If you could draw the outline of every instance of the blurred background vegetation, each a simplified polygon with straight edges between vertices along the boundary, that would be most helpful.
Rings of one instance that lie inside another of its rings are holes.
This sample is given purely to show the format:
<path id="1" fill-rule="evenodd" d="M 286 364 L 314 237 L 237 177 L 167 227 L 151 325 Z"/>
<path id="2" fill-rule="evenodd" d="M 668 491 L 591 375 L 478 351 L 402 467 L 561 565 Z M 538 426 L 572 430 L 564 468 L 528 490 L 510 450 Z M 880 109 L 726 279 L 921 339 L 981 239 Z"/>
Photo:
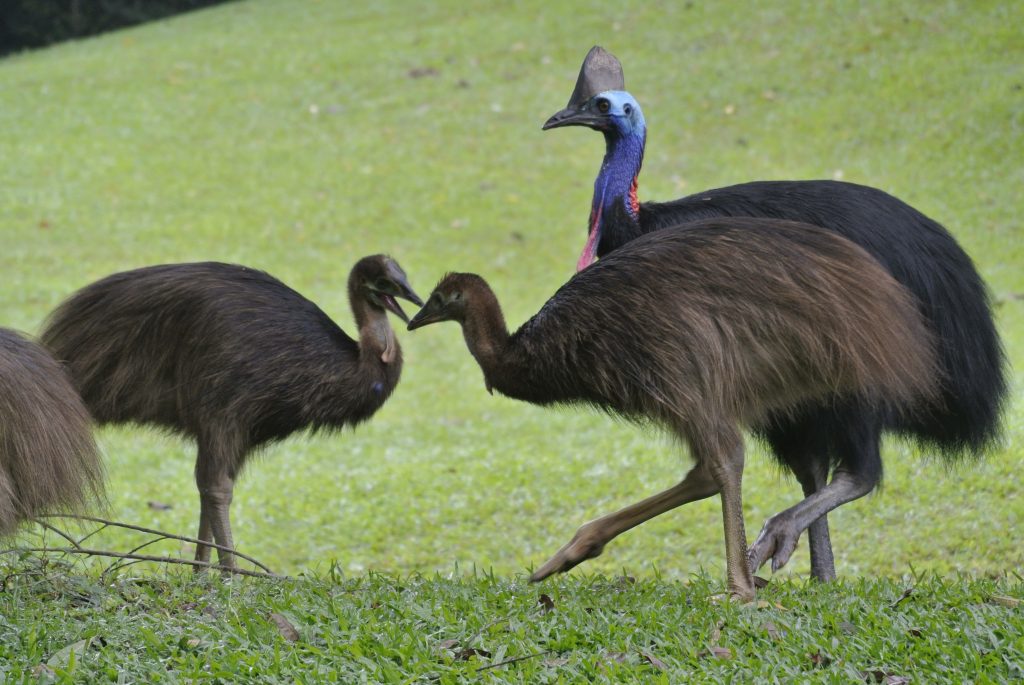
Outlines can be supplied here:
<path id="1" fill-rule="evenodd" d="M 38 48 L 70 39 L 83 38 L 115 29 L 127 27 L 196 9 L 223 3 L 229 0 L 5 0 L 0 6 L 0 56 L 28 48 Z"/>

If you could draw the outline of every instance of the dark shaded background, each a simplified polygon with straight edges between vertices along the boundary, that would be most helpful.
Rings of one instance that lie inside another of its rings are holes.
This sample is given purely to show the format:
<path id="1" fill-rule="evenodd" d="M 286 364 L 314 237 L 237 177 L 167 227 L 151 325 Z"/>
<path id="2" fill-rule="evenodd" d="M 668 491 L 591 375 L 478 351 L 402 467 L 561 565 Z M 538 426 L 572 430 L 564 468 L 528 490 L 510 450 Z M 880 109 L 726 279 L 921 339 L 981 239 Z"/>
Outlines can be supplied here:
<path id="1" fill-rule="evenodd" d="M 40 47 L 71 39 L 89 36 L 115 29 L 130 26 L 205 7 L 223 3 L 230 0 L 0 0 L 0 57 L 22 50 Z"/>

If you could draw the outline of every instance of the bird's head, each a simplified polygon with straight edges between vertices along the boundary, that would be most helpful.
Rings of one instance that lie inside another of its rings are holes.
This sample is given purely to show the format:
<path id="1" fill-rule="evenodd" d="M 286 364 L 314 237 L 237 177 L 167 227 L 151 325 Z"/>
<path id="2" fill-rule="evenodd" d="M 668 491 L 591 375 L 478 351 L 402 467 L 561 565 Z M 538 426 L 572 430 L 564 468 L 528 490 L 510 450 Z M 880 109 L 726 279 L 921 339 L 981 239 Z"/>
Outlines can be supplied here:
<path id="1" fill-rule="evenodd" d="M 446 321 L 465 322 L 468 305 L 473 299 L 473 293 L 486 285 L 480 276 L 469 273 L 447 273 L 433 290 L 426 303 L 408 324 L 408 331 L 431 324 Z"/>
<path id="2" fill-rule="evenodd" d="M 574 90 L 566 107 L 549 118 L 543 126 L 544 130 L 569 126 L 584 126 L 607 133 L 632 134 L 642 134 L 645 130 L 645 123 L 641 109 L 633 96 L 625 90 L 624 77 L 621 65 L 615 56 L 596 45 L 590 51 L 584 61 Z"/>
<path id="3" fill-rule="evenodd" d="M 413 291 L 403 270 L 395 260 L 386 255 L 372 255 L 359 260 L 353 269 L 350 278 L 350 285 L 373 306 L 393 313 L 408 323 L 409 319 L 396 299 L 401 298 L 422 307 L 423 302 Z"/>

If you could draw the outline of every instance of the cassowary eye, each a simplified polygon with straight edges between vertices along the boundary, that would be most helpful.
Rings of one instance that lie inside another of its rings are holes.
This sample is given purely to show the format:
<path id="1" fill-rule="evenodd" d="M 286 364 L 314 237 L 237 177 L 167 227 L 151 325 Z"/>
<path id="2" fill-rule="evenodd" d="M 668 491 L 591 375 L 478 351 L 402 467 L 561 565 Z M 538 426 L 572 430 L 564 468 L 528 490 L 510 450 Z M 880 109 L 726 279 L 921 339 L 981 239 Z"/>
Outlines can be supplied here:
<path id="1" fill-rule="evenodd" d="M 602 98 L 597 101 L 597 108 L 600 113 L 605 114 L 609 111 L 611 106 L 609 100 Z"/>
<path id="2" fill-rule="evenodd" d="M 625 104 L 623 110 L 626 115 L 630 115 L 632 111 L 632 109 L 631 105 L 627 104 Z"/>

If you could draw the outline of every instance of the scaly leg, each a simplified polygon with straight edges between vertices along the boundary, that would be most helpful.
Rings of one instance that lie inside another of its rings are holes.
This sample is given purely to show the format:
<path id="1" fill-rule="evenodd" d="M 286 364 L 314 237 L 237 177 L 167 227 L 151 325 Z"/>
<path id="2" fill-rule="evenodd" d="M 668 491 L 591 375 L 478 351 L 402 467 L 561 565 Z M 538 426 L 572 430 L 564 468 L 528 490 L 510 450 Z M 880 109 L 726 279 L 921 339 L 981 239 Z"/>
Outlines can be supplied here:
<path id="1" fill-rule="evenodd" d="M 867 481 L 848 472 L 837 470 L 829 484 L 794 506 L 768 519 L 758 538 L 751 547 L 749 553 L 750 568 L 756 569 L 763 565 L 768 559 L 772 559 L 772 570 L 776 571 L 788 562 L 801 532 L 839 506 L 868 494 L 875 486 L 875 481 Z"/>
<path id="2" fill-rule="evenodd" d="M 199 527 L 197 539 L 201 541 L 214 542 L 209 513 L 203 504 L 201 498 L 201 506 Z M 211 548 L 200 543 L 196 548 L 195 560 L 209 563 Z M 195 567 L 196 572 L 202 570 L 200 567 Z"/>
<path id="3" fill-rule="evenodd" d="M 880 431 L 877 424 L 862 414 L 857 422 L 852 422 L 835 436 L 835 445 L 840 464 L 834 473 L 831 482 L 805 498 L 802 502 L 768 519 L 758 538 L 748 551 L 751 568 L 755 570 L 771 558 L 773 572 L 787 563 L 796 546 L 800 533 L 824 517 L 829 512 L 845 503 L 860 498 L 872 491 L 881 478 Z M 813 557 L 812 570 L 817 577 L 824 579 L 817 572 L 829 571 L 834 578 L 834 563 L 828 563 L 827 568 L 815 570 Z M 827 549 L 829 553 L 828 559 L 819 561 L 820 566 L 826 561 L 832 562 L 830 541 Z"/>
<path id="4" fill-rule="evenodd" d="M 836 576 L 827 515 L 826 513 L 811 523 L 808 529 L 808 538 L 812 577 L 823 582 L 835 580 Z M 797 477 L 801 484 L 805 497 L 809 497 L 826 486 L 826 476 L 820 469 L 815 468 L 812 473 L 797 472 Z"/>
<path id="5" fill-rule="evenodd" d="M 210 459 L 203 459 L 205 453 L 201 452 L 196 469 L 196 480 L 199 491 L 201 508 L 200 517 L 199 540 L 210 540 L 211 532 L 213 541 L 222 547 L 233 548 L 229 516 L 229 510 L 233 495 L 233 478 L 227 473 L 215 466 Z M 230 568 L 235 568 L 234 555 L 224 550 L 218 550 L 218 560 L 220 565 Z M 208 561 L 210 557 L 210 547 L 203 545 L 197 545 L 196 560 Z"/>
<path id="6" fill-rule="evenodd" d="M 587 523 L 580 527 L 570 542 L 564 546 L 530 577 L 530 582 L 537 582 L 553 574 L 568 571 L 583 561 L 600 555 L 607 543 L 622 533 L 654 517 L 687 503 L 710 497 L 718 492 L 719 488 L 702 464 L 698 464 L 691 469 L 680 483 L 647 499 Z"/>
<path id="7" fill-rule="evenodd" d="M 765 438 L 778 460 L 787 466 L 796 477 L 803 490 L 804 498 L 809 497 L 826 486 L 830 459 L 830 441 L 841 429 L 835 428 L 835 424 L 849 425 L 857 421 L 856 416 L 843 412 L 836 418 L 834 409 L 826 410 L 815 408 L 802 415 L 784 417 L 780 420 L 770 421 L 759 431 Z M 835 579 L 835 572 L 827 516 L 823 516 L 809 525 L 808 534 L 812 576 L 824 582 Z"/>
<path id="8" fill-rule="evenodd" d="M 708 465 L 708 469 L 721 492 L 726 554 L 728 587 L 731 595 L 745 602 L 753 601 L 755 594 L 755 588 L 751 569 L 748 565 L 746 540 L 742 506 L 742 476 L 744 461 L 742 440 L 737 434 L 732 440 L 722 441 L 722 446 L 713 452 L 709 450 L 699 454 L 699 458 Z"/>

